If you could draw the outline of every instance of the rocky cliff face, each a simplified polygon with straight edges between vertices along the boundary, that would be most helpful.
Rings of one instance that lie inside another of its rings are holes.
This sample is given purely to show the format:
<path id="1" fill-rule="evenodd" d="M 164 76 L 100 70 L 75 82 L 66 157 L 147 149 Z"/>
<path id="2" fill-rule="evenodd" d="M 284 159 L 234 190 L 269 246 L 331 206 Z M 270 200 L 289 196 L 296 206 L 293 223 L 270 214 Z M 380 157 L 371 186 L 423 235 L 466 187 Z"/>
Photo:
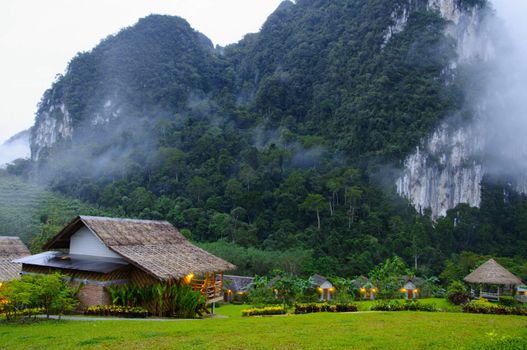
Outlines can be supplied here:
<path id="1" fill-rule="evenodd" d="M 444 216 L 448 210 L 463 202 L 472 206 L 479 206 L 481 199 L 481 182 L 485 174 L 489 172 L 484 160 L 492 133 L 485 121 L 488 109 L 483 100 L 473 101 L 475 107 L 469 109 L 474 119 L 469 123 L 461 123 L 455 118 L 443 122 L 404 162 L 404 168 L 396 183 L 398 193 L 409 199 L 416 209 L 421 212 L 429 208 L 433 217 Z M 446 33 L 456 41 L 458 57 L 456 61 L 452 62 L 451 71 L 454 76 L 459 65 L 479 64 L 493 60 L 495 56 L 495 47 L 486 22 L 488 13 L 485 8 L 477 7 L 462 8 L 456 0 L 430 0 L 428 4 L 429 8 L 437 9 L 449 23 Z M 519 184 L 518 189 L 524 186 Z"/>
<path id="2" fill-rule="evenodd" d="M 30 141 L 31 147 L 31 156 L 33 160 L 38 160 L 43 152 L 54 145 L 61 140 L 65 140 L 70 139 L 73 133 L 72 123 L 67 106 L 63 103 L 55 103 L 48 99 L 40 108 L 35 125 L 32 132 Z"/>

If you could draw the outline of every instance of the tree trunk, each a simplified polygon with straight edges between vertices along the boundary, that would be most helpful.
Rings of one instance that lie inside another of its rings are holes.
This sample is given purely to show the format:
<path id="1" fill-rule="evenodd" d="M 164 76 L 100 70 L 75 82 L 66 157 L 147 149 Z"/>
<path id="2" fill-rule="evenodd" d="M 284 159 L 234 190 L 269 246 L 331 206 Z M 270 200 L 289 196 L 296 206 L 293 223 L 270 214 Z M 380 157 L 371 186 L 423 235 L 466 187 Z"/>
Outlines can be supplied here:
<path id="1" fill-rule="evenodd" d="M 317 209 L 316 211 L 317 217 L 318 229 L 320 232 L 321 227 L 320 216 L 319 209 Z"/>

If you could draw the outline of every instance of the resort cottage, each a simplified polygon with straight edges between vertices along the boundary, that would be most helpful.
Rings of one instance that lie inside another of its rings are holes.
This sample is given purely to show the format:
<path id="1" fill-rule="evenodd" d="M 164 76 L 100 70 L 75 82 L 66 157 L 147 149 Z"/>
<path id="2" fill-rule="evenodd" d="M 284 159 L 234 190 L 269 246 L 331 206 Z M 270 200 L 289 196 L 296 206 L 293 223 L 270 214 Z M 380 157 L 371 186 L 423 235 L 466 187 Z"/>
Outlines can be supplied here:
<path id="1" fill-rule="evenodd" d="M 517 286 L 522 285 L 522 281 L 516 276 L 492 259 L 490 259 L 464 278 L 464 281 L 471 285 L 471 296 L 474 298 L 484 298 L 489 300 L 498 301 L 501 296 L 510 296 L 514 294 Z"/>
<path id="2" fill-rule="evenodd" d="M 418 297 L 418 293 L 419 291 L 414 282 L 412 279 L 405 279 L 406 281 L 404 285 L 400 290 L 401 293 L 403 293 L 404 298 L 408 300 L 417 298 Z"/>
<path id="3" fill-rule="evenodd" d="M 18 278 L 20 275 L 22 265 L 18 263 L 14 263 L 13 260 L 30 255 L 30 252 L 23 242 L 18 237 L 0 236 L 0 287 L 3 282 Z"/>
<path id="4" fill-rule="evenodd" d="M 312 284 L 316 289 L 319 296 L 319 301 L 329 301 L 333 299 L 335 295 L 336 290 L 332 283 L 324 277 L 320 275 L 316 274 L 311 277 Z"/>
<path id="5" fill-rule="evenodd" d="M 43 247 L 50 251 L 16 260 L 22 264 L 22 274 L 48 274 L 58 272 L 71 278 L 72 284 L 76 285 L 83 284 L 79 294 L 80 307 L 111 304 L 108 287 L 127 284 L 140 287 L 146 287 L 158 283 L 170 285 L 184 283 L 191 285 L 194 290 L 198 290 L 207 297 L 208 302 L 212 303 L 222 299 L 223 271 L 233 270 L 235 266 L 193 245 L 169 223 L 165 221 L 157 221 L 122 219 L 100 217 L 78 216 Z"/>

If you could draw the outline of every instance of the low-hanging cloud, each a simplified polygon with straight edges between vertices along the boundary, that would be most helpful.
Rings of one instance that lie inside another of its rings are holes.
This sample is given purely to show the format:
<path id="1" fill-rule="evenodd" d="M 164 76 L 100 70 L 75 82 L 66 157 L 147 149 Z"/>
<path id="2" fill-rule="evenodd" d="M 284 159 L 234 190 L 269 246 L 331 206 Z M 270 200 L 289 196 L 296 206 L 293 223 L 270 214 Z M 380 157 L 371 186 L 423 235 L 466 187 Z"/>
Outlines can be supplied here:
<path id="1" fill-rule="evenodd" d="M 520 182 L 524 182 L 527 174 L 527 39 L 527 22 L 524 17 L 527 12 L 527 2 L 507 0 L 493 0 L 491 5 L 495 12 L 487 18 L 487 25 L 494 47 L 494 55 L 488 60 L 481 61 L 479 69 L 472 76 L 473 82 L 468 87 L 467 96 L 473 96 L 469 99 L 476 117 L 474 122 L 476 127 L 483 132 L 482 136 L 485 141 L 483 153 L 485 170 L 490 174 L 500 176 L 511 176 Z"/>
<path id="2" fill-rule="evenodd" d="M 29 141 L 29 131 L 24 131 L 14 136 L 8 140 L 4 143 L 0 145 L 0 167 L 2 167 L 16 159 L 21 158 L 28 158 L 30 154 Z"/>

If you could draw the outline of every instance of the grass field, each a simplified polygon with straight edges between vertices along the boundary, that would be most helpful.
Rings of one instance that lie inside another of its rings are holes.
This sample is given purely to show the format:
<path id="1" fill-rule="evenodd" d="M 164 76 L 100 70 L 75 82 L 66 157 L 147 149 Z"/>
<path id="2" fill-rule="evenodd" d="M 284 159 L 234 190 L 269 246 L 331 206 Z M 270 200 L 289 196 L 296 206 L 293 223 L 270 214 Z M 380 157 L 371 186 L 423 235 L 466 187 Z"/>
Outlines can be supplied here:
<path id="1" fill-rule="evenodd" d="M 498 316 L 455 313 L 399 312 L 366 312 L 339 314 L 328 313 L 301 315 L 245 318 L 239 317 L 239 311 L 246 306 L 224 306 L 217 309 L 216 313 L 232 317 L 189 321 L 53 321 L 22 325 L 16 324 L 0 324 L 0 349 L 157 349 L 345 349 L 350 348 L 375 349 L 493 349 L 492 340 L 507 336 L 523 345 L 517 349 L 526 349 L 527 343 L 522 344 L 521 338 L 527 339 L 527 318 L 518 316 Z"/>

